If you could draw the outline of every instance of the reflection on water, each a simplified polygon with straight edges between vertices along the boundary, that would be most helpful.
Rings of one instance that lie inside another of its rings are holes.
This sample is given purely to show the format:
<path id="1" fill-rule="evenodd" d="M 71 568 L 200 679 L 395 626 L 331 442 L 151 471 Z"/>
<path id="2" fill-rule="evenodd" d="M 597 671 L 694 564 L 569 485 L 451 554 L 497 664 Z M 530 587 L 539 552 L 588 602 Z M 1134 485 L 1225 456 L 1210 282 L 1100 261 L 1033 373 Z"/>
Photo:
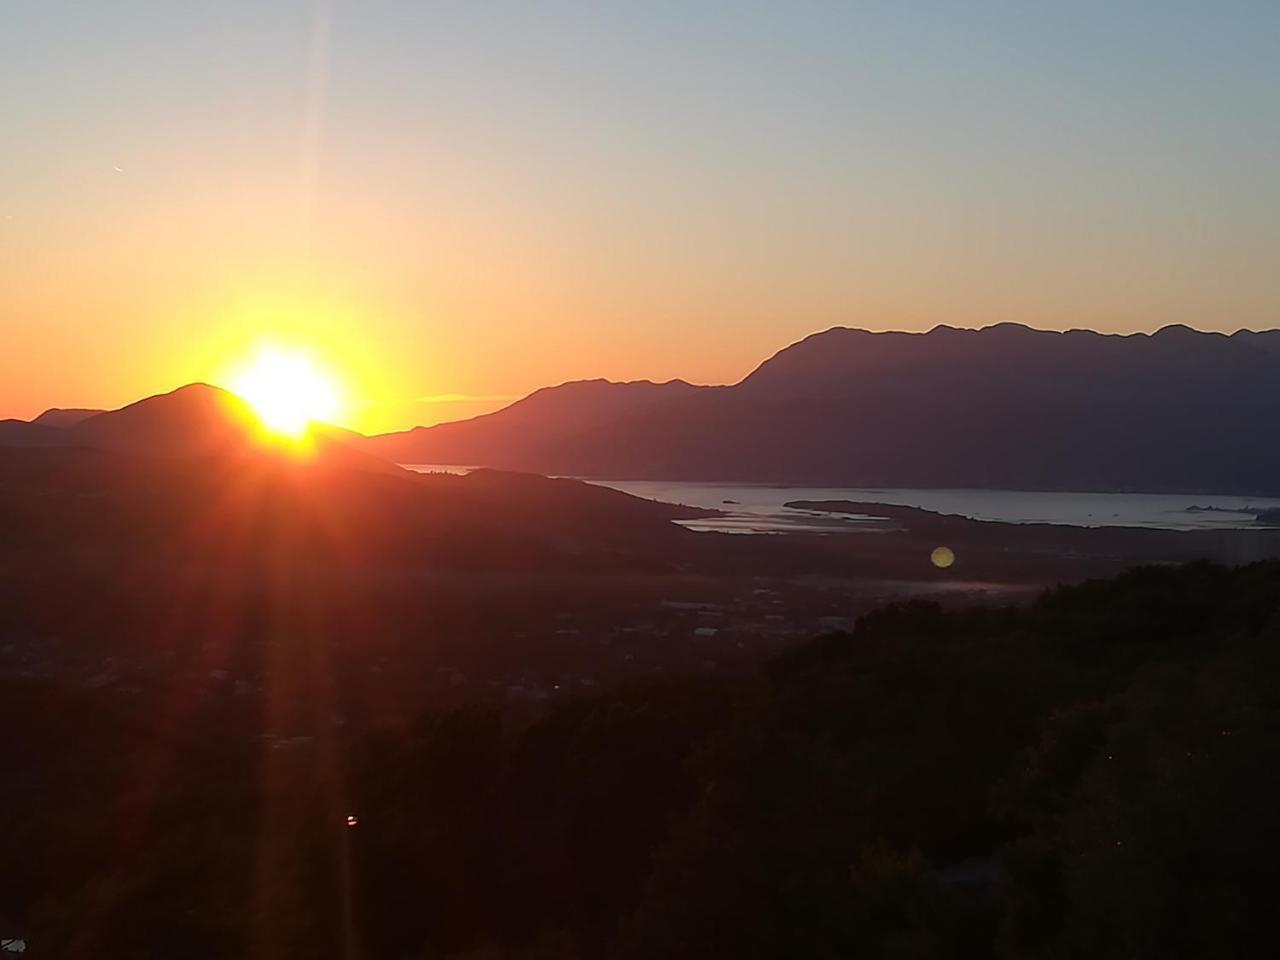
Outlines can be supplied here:
<path id="1" fill-rule="evenodd" d="M 1211 529 L 1256 529 L 1263 526 L 1254 519 L 1258 509 L 1280 510 L 1280 498 L 1188 494 L 1070 493 L 987 490 L 948 490 L 787 487 L 747 484 L 609 480 L 592 482 L 645 498 L 720 510 L 726 515 L 683 522 L 690 529 L 738 533 L 849 532 L 869 533 L 892 529 L 882 518 L 847 515 L 835 516 L 783 507 L 785 502 L 800 500 L 847 500 L 909 506 L 976 519 L 1018 523 L 1047 523 L 1089 527 L 1119 526 L 1182 530 Z M 474 467 L 441 465 L 409 465 L 412 471 L 466 473 Z"/>

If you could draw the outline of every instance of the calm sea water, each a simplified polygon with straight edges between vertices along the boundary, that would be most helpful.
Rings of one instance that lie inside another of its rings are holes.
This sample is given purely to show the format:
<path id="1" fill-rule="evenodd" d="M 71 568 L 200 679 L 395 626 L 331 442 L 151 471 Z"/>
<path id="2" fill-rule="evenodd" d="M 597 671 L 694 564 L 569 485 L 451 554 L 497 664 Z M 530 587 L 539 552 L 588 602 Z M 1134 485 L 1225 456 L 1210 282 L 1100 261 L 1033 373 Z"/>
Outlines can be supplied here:
<path id="1" fill-rule="evenodd" d="M 766 533 L 816 531 L 873 531 L 880 525 L 870 517 L 832 517 L 783 507 L 784 502 L 799 500 L 849 500 L 911 506 L 975 519 L 1022 523 L 1038 522 L 1088 527 L 1118 526 L 1184 530 L 1260 528 L 1253 511 L 1280 508 L 1280 499 L 1190 494 L 1068 493 L 985 490 L 883 489 L 816 487 L 785 487 L 749 484 L 697 483 L 662 481 L 610 480 L 592 482 L 640 497 L 725 511 L 726 516 L 685 522 L 692 529 L 742 533 Z M 468 472 L 471 467 L 442 465 L 406 465 L 416 471 Z M 1212 508 L 1193 511 L 1189 507 Z"/>

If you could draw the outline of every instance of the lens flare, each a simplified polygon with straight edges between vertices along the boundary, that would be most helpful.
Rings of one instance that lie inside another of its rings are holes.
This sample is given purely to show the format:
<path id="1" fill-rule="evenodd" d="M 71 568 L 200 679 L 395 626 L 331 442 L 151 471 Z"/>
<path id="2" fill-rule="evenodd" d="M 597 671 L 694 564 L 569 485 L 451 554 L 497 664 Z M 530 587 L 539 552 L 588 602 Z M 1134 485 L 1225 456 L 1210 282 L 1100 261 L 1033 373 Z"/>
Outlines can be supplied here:
<path id="1" fill-rule="evenodd" d="M 333 421 L 341 414 L 342 394 L 335 381 L 318 368 L 304 352 L 264 346 L 242 370 L 231 378 L 230 389 L 248 402 L 267 430 L 292 438 L 301 438 L 311 423 Z"/>

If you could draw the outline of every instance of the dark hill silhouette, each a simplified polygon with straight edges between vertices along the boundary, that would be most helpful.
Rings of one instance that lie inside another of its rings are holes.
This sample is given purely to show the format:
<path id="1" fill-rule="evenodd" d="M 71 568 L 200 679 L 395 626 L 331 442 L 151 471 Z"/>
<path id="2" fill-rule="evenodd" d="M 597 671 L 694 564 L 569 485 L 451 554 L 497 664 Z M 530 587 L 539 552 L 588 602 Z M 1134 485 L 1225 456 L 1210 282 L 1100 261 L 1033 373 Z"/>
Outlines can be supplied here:
<path id="1" fill-rule="evenodd" d="M 27 447 L 71 447 L 138 455 L 166 457 L 247 457 L 278 452 L 292 457 L 292 447 L 265 441 L 254 413 L 246 402 L 226 390 L 197 382 L 157 396 L 148 397 L 114 411 L 64 410 L 54 409 L 29 422 L 12 420 L 0 422 L 0 446 Z M 304 449 L 307 460 L 378 472 L 401 472 L 392 464 L 356 447 L 365 439 L 357 434 L 328 425 L 316 424 L 311 427 Z"/>
<path id="2" fill-rule="evenodd" d="M 31 423 L 49 427 L 65 427 L 72 426 L 82 421 L 105 411 L 101 409 L 83 408 L 50 408 L 35 418 Z"/>
<path id="3" fill-rule="evenodd" d="M 977 331 L 940 326 L 924 334 L 878 333 L 840 327 L 813 335 L 777 353 L 736 386 L 675 391 L 660 402 L 605 410 L 600 398 L 625 386 L 601 383 L 590 400 L 596 408 L 588 422 L 567 426 L 561 411 L 575 403 L 566 386 L 539 393 L 561 396 L 557 405 L 543 402 L 533 418 L 516 412 L 534 397 L 487 417 L 373 440 L 371 448 L 398 462 L 465 462 L 580 476 L 848 485 L 1256 493 L 1280 493 L 1280 448 L 1267 439 L 1280 414 L 1280 331 L 1223 335 L 1173 325 L 1150 335 L 1104 335 L 1089 331 L 1049 332 L 1003 323 Z"/>
<path id="4" fill-rule="evenodd" d="M 328 453 L 303 459 L 265 449 L 221 456 L 141 456 L 76 446 L 0 448 L 0 524 L 6 532 L 0 550 L 0 569 L 20 567 L 35 576 L 48 565 L 65 572 L 82 563 L 98 577 L 120 564 L 136 572 L 197 566 L 214 570 L 266 563 L 333 568 L 360 567 L 456 570 L 478 569 L 529 570 L 588 564 L 592 569 L 636 565 L 650 567 L 679 552 L 677 542 L 698 536 L 670 522 L 676 518 L 706 515 L 709 511 L 657 503 L 576 481 L 482 470 L 468 476 L 416 474 L 387 465 L 386 472 L 367 469 L 371 456 L 352 451 L 352 459 Z"/>
<path id="5" fill-rule="evenodd" d="M 56 428 L 37 424 L 32 421 L 25 421 L 17 419 L 0 419 L 0 446 L 40 446 L 55 445 L 58 439 Z"/>
<path id="6" fill-rule="evenodd" d="M 647 501 L 576 481 L 482 470 L 466 476 L 413 474 L 356 446 L 366 438 L 339 428 L 316 423 L 300 444 L 266 438 L 247 402 L 224 390 L 198 382 L 60 427 L 15 421 L 4 424 L 19 441 L 0 446 L 0 519 L 6 532 L 5 545 L 37 567 L 42 556 L 58 564 L 82 555 L 98 566 L 107 554 L 159 563 L 251 562 L 268 555 L 301 564 L 523 569 L 558 562 L 605 564 L 654 563 L 655 547 L 694 535 L 669 521 L 710 512 Z"/>
<path id="7" fill-rule="evenodd" d="M 244 401 L 228 392 L 205 384 L 197 383 L 184 386 L 168 393 L 142 399 L 117 410 L 97 414 L 65 429 L 66 444 L 120 452 L 172 456 L 204 456 L 241 452 L 253 442 L 253 413 Z"/>
<path id="8" fill-rule="evenodd" d="M 674 380 L 662 383 L 639 381 L 620 383 L 598 379 L 572 382 L 541 389 L 495 413 L 460 421 L 371 437 L 366 448 L 398 463 L 437 463 L 483 465 L 521 469 L 546 461 L 546 451 L 565 446 L 623 418 L 712 389 Z"/>
<path id="9" fill-rule="evenodd" d="M 60 429 L 77 424 L 104 411 L 95 409 L 67 408 L 50 408 L 29 422 L 17 419 L 0 419 L 0 446 L 53 446 L 64 442 L 66 438 Z"/>

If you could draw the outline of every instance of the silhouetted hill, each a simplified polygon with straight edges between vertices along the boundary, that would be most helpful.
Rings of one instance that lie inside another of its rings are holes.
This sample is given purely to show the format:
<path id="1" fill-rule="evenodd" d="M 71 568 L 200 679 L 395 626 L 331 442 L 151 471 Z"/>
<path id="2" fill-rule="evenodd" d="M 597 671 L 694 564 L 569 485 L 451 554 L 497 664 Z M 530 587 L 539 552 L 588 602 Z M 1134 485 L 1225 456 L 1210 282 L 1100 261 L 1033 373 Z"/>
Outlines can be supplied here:
<path id="1" fill-rule="evenodd" d="M 43 446 L 58 445 L 66 440 L 61 428 L 72 426 L 104 411 L 91 409 L 51 408 L 30 421 L 15 419 L 0 420 L 0 446 Z"/>
<path id="2" fill-rule="evenodd" d="M 366 448 L 397 463 L 439 463 L 481 465 L 521 469 L 547 460 L 549 454 L 623 418 L 714 389 L 694 386 L 680 380 L 657 383 L 642 381 L 619 383 L 601 379 L 569 382 L 555 387 L 543 388 L 497 412 L 462 421 L 371 437 Z"/>
<path id="3" fill-rule="evenodd" d="M 38 415 L 31 423 L 51 427 L 65 427 L 72 426 L 82 421 L 105 411 L 100 409 L 80 408 L 51 408 Z"/>
<path id="4" fill-rule="evenodd" d="M 257 569 L 263 562 L 305 567 L 446 570 L 487 569 L 544 570 L 550 565 L 651 565 L 657 546 L 697 536 L 669 522 L 674 518 L 704 515 L 706 511 L 652 502 L 577 481 L 486 471 L 464 476 L 372 471 L 363 466 L 366 455 L 355 453 L 357 467 L 335 455 L 299 458 L 267 451 L 230 456 L 152 457 L 65 446 L 55 447 L 0 448 L 0 524 L 6 532 L 0 548 L 0 567 L 39 573 L 50 564 L 63 572 L 83 564 L 105 576 L 114 568 L 171 570 L 193 565 L 210 569 Z"/>
<path id="5" fill-rule="evenodd" d="M 0 420 L 0 446 L 41 446 L 50 445 L 56 442 L 56 428 L 40 425 L 34 422 L 15 419 Z"/>
<path id="6" fill-rule="evenodd" d="M 129 453 L 173 456 L 210 455 L 242 452 L 253 440 L 253 413 L 245 402 L 224 390 L 204 384 L 189 384 L 168 393 L 146 398 L 119 409 L 98 414 L 65 429 L 66 444 Z"/>
<path id="7" fill-rule="evenodd" d="M 962 487 L 1074 490 L 1209 491 L 1256 493 L 1280 492 L 1280 449 L 1267 438 L 1280 413 L 1280 331 L 1224 335 L 1171 325 L 1151 335 L 1103 335 L 1089 331 L 1045 332 L 1011 323 L 974 331 L 940 326 L 925 334 L 876 333 L 842 327 L 815 334 L 777 353 L 736 386 L 675 392 L 660 403 L 598 411 L 588 422 L 561 428 L 562 408 L 575 406 L 569 396 L 537 422 L 536 431 L 513 415 L 519 404 L 488 417 L 403 435 L 402 445 L 373 441 L 398 459 L 489 464 L 568 475 L 661 479 L 754 481 L 816 485 Z M 621 385 L 601 385 L 602 396 Z"/>
<path id="8" fill-rule="evenodd" d="M 74 447 L 145 456 L 174 457 L 245 457 L 277 452 L 293 455 L 289 446 L 274 448 L 272 442 L 265 441 L 254 412 L 243 400 L 228 391 L 198 382 L 109 411 L 51 409 L 32 421 L 0 421 L 0 446 L 25 447 Z M 349 431 L 327 425 L 313 425 L 303 447 L 308 458 L 375 472 L 400 472 L 394 465 L 360 449 L 353 442 L 365 439 Z"/>

